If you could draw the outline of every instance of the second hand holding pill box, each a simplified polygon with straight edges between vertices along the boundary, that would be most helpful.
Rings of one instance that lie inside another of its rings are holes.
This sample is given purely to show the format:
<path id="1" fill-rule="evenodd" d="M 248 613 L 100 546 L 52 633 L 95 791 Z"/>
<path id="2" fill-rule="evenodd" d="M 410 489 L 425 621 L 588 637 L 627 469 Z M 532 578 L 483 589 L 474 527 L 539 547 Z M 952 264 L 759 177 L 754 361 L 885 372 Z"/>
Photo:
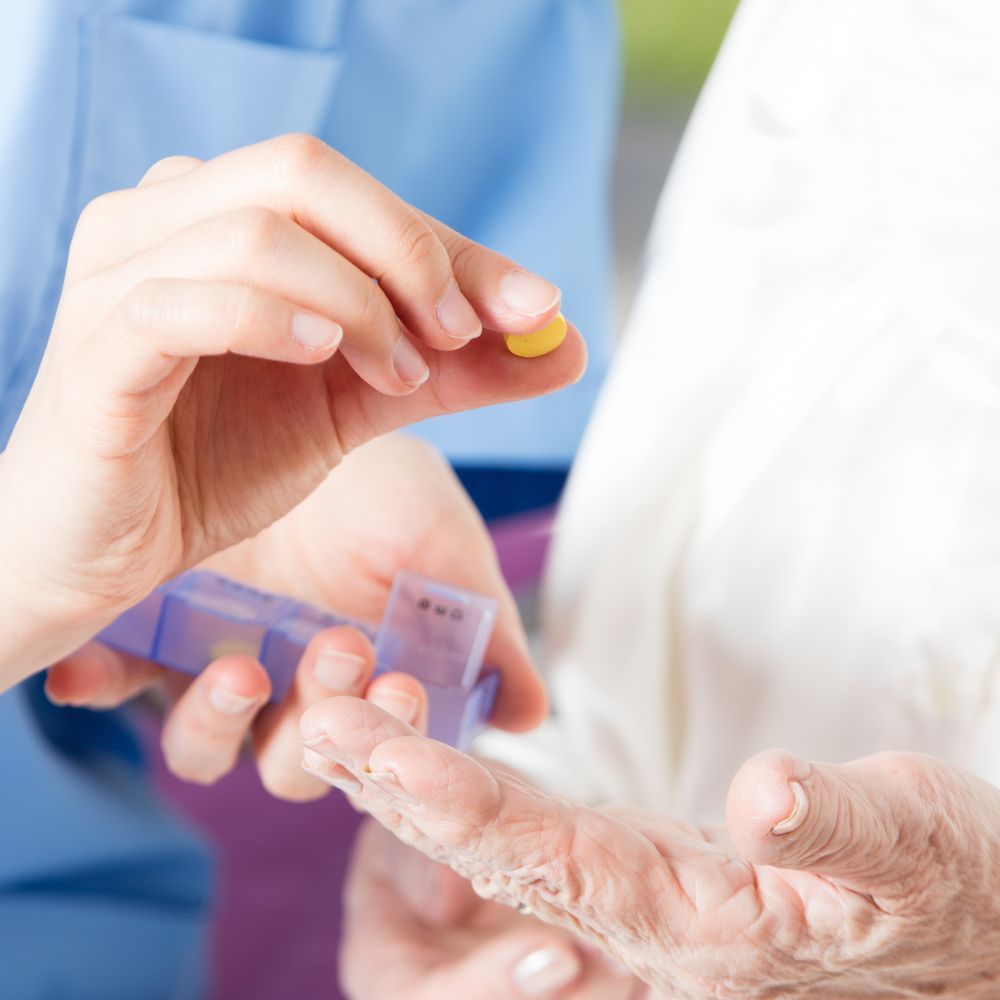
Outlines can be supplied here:
<path id="1" fill-rule="evenodd" d="M 273 702 L 283 699 L 310 638 L 322 630 L 344 624 L 360 629 L 375 643 L 376 674 L 402 670 L 420 679 L 429 696 L 428 736 L 464 749 L 490 718 L 499 683 L 499 672 L 483 669 L 483 658 L 496 621 L 496 600 L 406 571 L 397 573 L 381 625 L 377 627 L 282 596 L 266 593 L 211 572 L 194 569 L 161 586 L 101 632 L 97 639 L 114 648 L 189 674 L 197 674 L 218 657 L 238 651 L 259 659 L 271 678 Z"/>

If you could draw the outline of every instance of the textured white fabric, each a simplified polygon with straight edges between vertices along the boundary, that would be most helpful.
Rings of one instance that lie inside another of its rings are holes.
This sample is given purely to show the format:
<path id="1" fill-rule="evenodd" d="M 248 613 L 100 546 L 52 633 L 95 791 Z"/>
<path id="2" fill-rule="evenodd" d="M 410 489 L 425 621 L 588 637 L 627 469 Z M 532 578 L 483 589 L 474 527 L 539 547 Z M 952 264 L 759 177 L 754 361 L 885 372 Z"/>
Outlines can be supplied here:
<path id="1" fill-rule="evenodd" d="M 646 273 L 623 345 L 580 454 L 561 515 L 548 585 L 546 646 L 558 718 L 530 738 L 489 737 L 484 750 L 578 796 L 643 802 L 702 823 L 721 820 L 728 782 L 742 761 L 759 750 L 783 745 L 810 759 L 845 760 L 884 748 L 937 754 L 1000 784 L 1000 4 L 986 0 L 744 0 L 685 138 L 655 222 Z"/>

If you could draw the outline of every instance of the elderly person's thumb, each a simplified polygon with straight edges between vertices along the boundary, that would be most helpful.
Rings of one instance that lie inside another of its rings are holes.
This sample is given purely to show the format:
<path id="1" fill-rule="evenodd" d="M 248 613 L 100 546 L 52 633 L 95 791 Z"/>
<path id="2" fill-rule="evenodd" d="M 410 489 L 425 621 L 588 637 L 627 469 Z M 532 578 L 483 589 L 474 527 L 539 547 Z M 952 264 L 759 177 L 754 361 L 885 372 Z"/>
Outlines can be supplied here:
<path id="1" fill-rule="evenodd" d="M 738 772 L 730 788 L 727 805 L 727 824 L 736 849 L 750 862 L 806 871 L 833 878 L 860 891 L 893 895 L 906 892 L 906 884 L 928 862 L 928 846 L 973 789 L 960 773 L 926 756 L 886 752 L 842 765 L 806 762 L 785 751 L 767 751 L 749 760 Z"/>

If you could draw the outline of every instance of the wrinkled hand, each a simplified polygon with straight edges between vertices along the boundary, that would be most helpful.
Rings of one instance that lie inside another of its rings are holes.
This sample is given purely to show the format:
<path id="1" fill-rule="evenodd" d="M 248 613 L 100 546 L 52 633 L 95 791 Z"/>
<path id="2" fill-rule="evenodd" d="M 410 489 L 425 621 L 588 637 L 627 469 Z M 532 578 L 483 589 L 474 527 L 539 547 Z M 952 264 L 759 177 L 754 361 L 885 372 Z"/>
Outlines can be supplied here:
<path id="1" fill-rule="evenodd" d="M 422 736 L 372 705 L 341 697 L 308 710 L 301 725 L 306 765 L 341 787 L 399 838 L 468 878 L 480 896 L 525 908 L 547 923 L 574 931 L 606 950 L 669 998 L 760 998 L 941 996 L 987 998 L 1000 994 L 1000 791 L 944 763 L 918 755 L 882 754 L 843 765 L 808 764 L 778 750 L 755 757 L 735 777 L 728 800 L 728 839 L 633 808 L 591 809 L 545 793 Z"/>
<path id="2" fill-rule="evenodd" d="M 354 1000 L 519 1000 L 527 997 L 566 1000 L 633 1000 L 645 990 L 626 969 L 566 931 L 476 896 L 467 881 L 398 841 L 375 823 L 368 823 L 359 836 L 345 893 L 345 928 L 339 963 L 342 989 Z"/>
<path id="3" fill-rule="evenodd" d="M 372 441 L 349 456 L 307 500 L 261 535 L 212 559 L 211 568 L 258 587 L 291 596 L 374 623 L 381 618 L 396 571 L 403 567 L 496 597 L 499 601 L 498 621 L 486 657 L 503 675 L 493 723 L 515 731 L 537 725 L 547 710 L 544 690 L 533 667 L 516 607 L 503 580 L 485 524 L 443 459 L 417 439 L 393 436 Z M 407 722 L 421 726 L 426 714 L 426 697 L 419 683 L 405 674 L 387 674 L 370 683 L 375 654 L 368 639 L 352 628 L 334 628 L 314 636 L 281 705 L 267 705 L 271 685 L 262 665 L 247 656 L 224 656 L 193 679 L 92 643 L 50 669 L 45 689 L 56 703 L 103 708 L 116 706 L 153 686 L 163 688 L 173 702 L 161 736 L 167 765 L 180 777 L 203 783 L 214 782 L 232 767 L 249 731 L 252 736 L 262 780 L 275 796 L 297 800 L 315 798 L 329 791 L 329 786 L 301 770 L 298 723 L 304 709 L 335 694 L 362 695 Z"/>
<path id="4" fill-rule="evenodd" d="M 554 354 L 527 362 L 509 355 L 497 333 L 524 333 L 545 325 L 559 308 L 559 290 L 405 204 L 342 156 L 309 136 L 285 136 L 204 162 L 175 156 L 154 166 L 137 188 L 102 196 L 85 209 L 74 234 L 60 303 L 39 373 L 0 464 L 0 523 L 18 530 L 0 532 L 0 690 L 63 656 L 164 580 L 263 529 L 303 500 L 349 451 L 381 433 L 435 415 L 554 391 L 580 375 L 584 362 L 583 342 L 574 331 Z"/>

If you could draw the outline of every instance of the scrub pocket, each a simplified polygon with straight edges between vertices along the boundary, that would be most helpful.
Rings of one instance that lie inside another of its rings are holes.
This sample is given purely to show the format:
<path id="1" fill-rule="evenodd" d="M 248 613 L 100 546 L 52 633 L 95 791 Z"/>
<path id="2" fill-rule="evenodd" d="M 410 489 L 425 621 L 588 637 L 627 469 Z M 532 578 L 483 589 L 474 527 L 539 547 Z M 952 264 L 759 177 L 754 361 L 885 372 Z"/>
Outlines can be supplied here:
<path id="1" fill-rule="evenodd" d="M 343 54 L 336 50 L 320 51 L 270 44 L 128 16 L 93 14 L 81 20 L 79 94 L 68 211 L 73 223 L 86 203 L 105 191 L 135 185 L 154 161 L 170 155 L 182 154 L 205 158 L 288 131 L 319 132 L 326 120 L 343 62 Z"/>
<path id="2" fill-rule="evenodd" d="M 7 391 L 26 395 L 45 349 L 63 282 L 68 247 L 79 216 L 88 201 L 111 190 L 134 186 L 155 161 L 180 153 L 205 158 L 285 132 L 320 132 L 327 119 L 341 72 L 344 54 L 335 47 L 316 50 L 271 44 L 129 16 L 93 13 L 80 20 L 77 99 L 68 175 L 51 266 L 22 352 L 10 376 Z"/>

